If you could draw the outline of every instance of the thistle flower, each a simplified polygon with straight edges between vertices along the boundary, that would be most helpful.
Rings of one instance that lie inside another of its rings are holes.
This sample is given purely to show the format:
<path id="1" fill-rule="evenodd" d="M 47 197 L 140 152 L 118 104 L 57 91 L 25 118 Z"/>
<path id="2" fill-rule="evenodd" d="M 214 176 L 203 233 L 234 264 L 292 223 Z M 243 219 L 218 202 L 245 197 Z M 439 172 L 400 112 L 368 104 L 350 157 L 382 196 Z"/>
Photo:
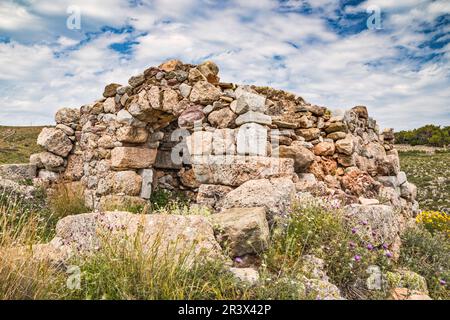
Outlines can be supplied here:
<path id="1" fill-rule="evenodd" d="M 352 228 L 351 231 L 354 235 L 357 231 L 357 229 L 356 228 Z"/>
<path id="2" fill-rule="evenodd" d="M 446 281 L 442 279 L 439 280 L 440 285 L 444 285 L 442 286 L 446 285 Z"/>
<path id="3" fill-rule="evenodd" d="M 367 249 L 370 251 L 374 249 L 373 245 L 369 243 L 367 246 Z"/>
<path id="4" fill-rule="evenodd" d="M 393 254 L 391 252 L 387 251 L 386 253 L 386 257 L 388 258 L 392 258 Z"/>
<path id="5" fill-rule="evenodd" d="M 361 256 L 359 255 L 355 255 L 354 258 L 355 261 L 359 262 L 361 260 Z"/>

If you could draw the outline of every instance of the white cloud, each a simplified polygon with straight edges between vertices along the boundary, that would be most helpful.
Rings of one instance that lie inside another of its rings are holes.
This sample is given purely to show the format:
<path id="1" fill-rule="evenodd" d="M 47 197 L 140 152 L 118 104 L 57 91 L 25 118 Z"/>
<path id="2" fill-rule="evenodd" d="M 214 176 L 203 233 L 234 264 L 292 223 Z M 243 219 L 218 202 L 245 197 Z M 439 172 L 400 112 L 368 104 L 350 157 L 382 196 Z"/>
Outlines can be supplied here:
<path id="1" fill-rule="evenodd" d="M 179 58 L 186 62 L 195 63 L 207 58 L 216 61 L 220 67 L 222 80 L 240 83 L 253 83 L 287 89 L 305 97 L 312 102 L 335 108 L 347 108 L 360 104 L 368 105 L 370 114 L 380 121 L 382 126 L 392 126 L 400 129 L 432 122 L 448 125 L 450 112 L 448 87 L 449 83 L 449 45 L 437 50 L 416 47 L 431 36 L 416 32 L 419 25 L 415 21 L 433 21 L 416 8 L 423 1 L 369 1 L 351 9 L 365 11 L 365 7 L 376 2 L 393 13 L 387 16 L 387 25 L 396 27 L 382 32 L 367 30 L 352 36 L 339 36 L 328 27 L 323 17 L 335 14 L 336 3 L 325 0 L 307 2 L 319 13 L 310 15 L 274 11 L 277 1 L 231 1 L 217 9 L 217 2 L 208 0 L 144 1 L 144 6 L 134 7 L 128 6 L 127 1 L 58 1 L 43 0 L 34 2 L 27 12 L 31 15 L 50 17 L 41 21 L 42 25 L 61 23 L 50 35 L 40 33 L 46 41 L 27 44 L 16 42 L 13 37 L 11 43 L 0 43 L 0 124 L 52 123 L 54 110 L 62 106 L 79 106 L 100 97 L 104 85 L 111 82 L 125 83 L 129 77 L 152 65 L 157 65 L 169 58 Z M 80 34 L 70 33 L 65 28 L 64 20 L 68 3 L 81 6 L 83 32 L 97 30 L 104 25 L 119 27 L 129 24 L 137 30 L 132 33 L 117 34 L 108 32 L 95 36 L 89 42 L 79 45 Z M 419 55 L 440 52 L 444 55 L 440 61 L 433 60 L 421 65 L 407 57 L 399 49 L 399 45 Z M 126 42 L 130 37 L 136 42 L 129 60 L 110 48 L 110 44 Z M 437 17 L 447 6 L 437 2 L 422 5 L 425 12 Z M 308 1 L 288 1 L 292 8 Z M 273 56 L 279 56 L 282 60 L 274 61 Z"/>

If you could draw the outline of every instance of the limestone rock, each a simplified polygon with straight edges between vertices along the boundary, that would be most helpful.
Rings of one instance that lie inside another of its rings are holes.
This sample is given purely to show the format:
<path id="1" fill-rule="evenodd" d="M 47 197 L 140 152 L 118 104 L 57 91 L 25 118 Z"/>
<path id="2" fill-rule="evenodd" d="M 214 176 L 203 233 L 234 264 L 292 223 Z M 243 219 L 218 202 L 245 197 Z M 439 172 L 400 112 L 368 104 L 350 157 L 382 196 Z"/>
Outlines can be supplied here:
<path id="1" fill-rule="evenodd" d="M 161 64 L 158 68 L 166 72 L 170 72 L 175 70 L 181 67 L 183 63 L 180 60 L 174 59 L 166 61 L 165 62 Z"/>
<path id="2" fill-rule="evenodd" d="M 335 146 L 333 142 L 321 142 L 316 145 L 313 150 L 314 150 L 314 154 L 320 156 L 330 156 L 334 154 L 335 150 Z"/>
<path id="3" fill-rule="evenodd" d="M 37 139 L 37 143 L 44 148 L 49 151 L 59 156 L 66 157 L 72 149 L 73 146 L 71 141 L 64 132 L 58 129 L 50 128 L 43 128 Z"/>
<path id="4" fill-rule="evenodd" d="M 111 97 L 115 97 L 118 88 L 122 86 L 119 84 L 113 83 L 106 85 L 103 94 L 104 97 L 107 98 Z"/>
<path id="5" fill-rule="evenodd" d="M 37 168 L 36 163 L 32 164 L 10 164 L 0 165 L 0 178 L 11 180 L 21 180 L 34 179 L 37 174 Z"/>
<path id="6" fill-rule="evenodd" d="M 253 208 L 232 208 L 211 216 L 211 220 L 216 234 L 216 238 L 222 246 L 232 257 L 241 256 L 246 254 L 259 253 L 263 251 L 267 248 L 269 241 L 269 229 L 266 217 L 266 210 L 262 207 L 257 207 Z"/>
<path id="7" fill-rule="evenodd" d="M 265 100 L 267 99 L 263 96 L 250 92 L 243 91 L 238 95 L 235 110 L 236 114 L 243 114 L 249 111 L 252 111 L 261 113 L 265 113 L 266 109 Z"/>
<path id="8" fill-rule="evenodd" d="M 219 83 L 219 79 L 220 80 L 218 76 L 219 70 L 218 66 L 213 62 L 211 61 L 206 61 L 201 64 L 197 66 L 197 68 L 204 77 L 206 78 L 208 82 L 215 84 Z"/>
<path id="9" fill-rule="evenodd" d="M 143 122 L 132 116 L 127 110 L 123 109 L 117 113 L 117 122 L 127 125 L 138 127 L 144 127 L 146 126 L 145 122 Z"/>
<path id="10" fill-rule="evenodd" d="M 148 136 L 148 132 L 145 128 L 141 128 L 132 126 L 126 126 L 119 128 L 116 133 L 117 137 L 118 140 L 122 142 L 133 143 L 143 143 L 147 141 Z"/>
<path id="11" fill-rule="evenodd" d="M 50 243 L 58 243 L 65 247 L 73 248 L 73 254 L 83 256 L 93 253 L 103 247 L 120 239 L 124 245 L 132 246 L 135 241 L 139 242 L 144 254 L 155 254 L 156 259 L 169 257 L 175 261 L 186 256 L 188 265 L 196 259 L 223 259 L 220 248 L 214 237 L 213 230 L 210 224 L 205 217 L 193 215 L 161 215 L 157 214 L 145 215 L 139 215 L 126 212 L 119 212 L 92 213 L 80 214 L 66 217 L 58 221 L 56 228 L 56 236 Z"/>
<path id="12" fill-rule="evenodd" d="M 215 155 L 236 155 L 236 137 L 234 129 L 218 129 L 213 132 L 212 153 Z"/>
<path id="13" fill-rule="evenodd" d="M 267 156 L 267 129 L 259 124 L 255 123 L 248 123 L 241 126 L 238 131 L 237 136 L 237 152 L 239 155 L 262 156 Z"/>
<path id="14" fill-rule="evenodd" d="M 196 157 L 192 157 L 192 164 L 198 181 L 204 184 L 215 184 L 231 186 L 238 186 L 249 180 L 276 177 L 291 177 L 294 172 L 293 159 L 250 156 L 233 156 L 227 155 L 225 156 L 218 156 Z"/>
<path id="15" fill-rule="evenodd" d="M 357 234 L 364 239 L 370 239 L 371 243 L 374 247 L 384 245 L 382 244 L 393 245 L 398 239 L 400 228 L 399 218 L 394 210 L 391 206 L 383 205 L 369 205 L 351 204 L 353 205 L 346 206 L 345 209 L 347 216 L 352 221 Z"/>
<path id="16" fill-rule="evenodd" d="M 142 179 L 142 185 L 141 190 L 140 197 L 146 199 L 150 199 L 152 192 L 153 183 L 154 179 L 154 173 L 153 169 L 143 169 L 139 171 L 139 173 Z"/>
<path id="17" fill-rule="evenodd" d="M 240 126 L 241 125 L 247 123 L 256 123 L 265 125 L 269 125 L 273 122 L 272 121 L 271 117 L 262 113 L 257 112 L 253 111 L 249 111 L 243 114 L 242 114 L 236 118 L 236 125 Z"/>
<path id="18" fill-rule="evenodd" d="M 256 284 L 259 280 L 259 275 L 258 271 L 252 268 L 235 268 L 233 267 L 229 269 L 230 271 L 235 277 L 238 280 L 252 285 Z"/>
<path id="19" fill-rule="evenodd" d="M 113 189 L 115 193 L 118 193 L 128 195 L 135 196 L 139 195 L 140 191 L 141 191 L 142 179 L 135 171 L 122 171 L 114 173 L 114 185 Z"/>
<path id="20" fill-rule="evenodd" d="M 57 111 L 55 116 L 55 120 L 57 124 L 62 124 L 69 125 L 78 123 L 80 119 L 80 109 L 62 108 Z"/>
<path id="21" fill-rule="evenodd" d="M 219 99 L 221 95 L 221 90 L 213 85 L 206 81 L 198 81 L 193 87 L 190 96 L 190 101 L 201 104 L 206 105 L 210 104 Z"/>
<path id="22" fill-rule="evenodd" d="M 135 169 L 148 168 L 155 162 L 157 151 L 156 149 L 152 149 L 135 147 L 117 147 L 112 149 L 111 156 L 111 166 L 116 169 Z"/>
<path id="23" fill-rule="evenodd" d="M 294 142 L 289 146 L 283 146 L 283 145 L 279 147 L 279 156 L 283 158 L 290 158 L 294 159 L 295 172 L 301 172 L 308 168 L 315 159 L 314 155 L 311 151 L 304 147 L 298 142 Z"/>
<path id="24" fill-rule="evenodd" d="M 201 184 L 199 188 L 196 201 L 198 204 L 208 206 L 214 208 L 225 195 L 234 189 L 228 186 L 212 184 Z"/>
<path id="25" fill-rule="evenodd" d="M 212 143 L 213 133 L 206 131 L 196 131 L 190 136 L 186 137 L 186 142 L 189 153 L 191 156 L 202 155 L 207 155 L 211 154 L 212 150 Z"/>
<path id="26" fill-rule="evenodd" d="M 337 151 L 346 155 L 350 155 L 353 153 L 354 147 L 353 140 L 349 139 L 340 139 L 342 140 L 337 140 L 335 144 L 336 148 Z"/>
<path id="27" fill-rule="evenodd" d="M 274 178 L 272 179 L 264 179 L 250 180 L 244 183 L 240 186 L 227 194 L 220 202 L 220 206 L 222 210 L 230 208 L 241 207 L 265 207 L 269 219 L 271 219 L 275 216 L 284 216 L 288 215 L 293 197 L 295 193 L 295 186 L 290 178 Z"/>
<path id="28" fill-rule="evenodd" d="M 39 154 L 38 153 L 39 159 L 39 161 L 45 169 L 52 171 L 56 171 L 54 170 L 60 168 L 64 165 L 64 158 L 61 157 L 49 152 L 43 152 Z"/>
<path id="29" fill-rule="evenodd" d="M 163 90 L 162 107 L 163 111 L 168 112 L 172 112 L 174 108 L 175 110 L 178 103 L 178 95 L 175 90 L 169 89 Z"/>
<path id="30" fill-rule="evenodd" d="M 305 138 L 306 141 L 309 141 L 317 139 L 320 137 L 320 129 L 316 128 L 310 128 L 308 129 L 299 129 L 295 132 L 299 135 Z"/>
<path id="31" fill-rule="evenodd" d="M 184 98 L 188 98 L 191 92 L 192 88 L 191 86 L 184 83 L 182 84 L 181 84 L 179 88 L 180 92 L 180 93 Z"/>
<path id="32" fill-rule="evenodd" d="M 228 128 L 233 126 L 237 116 L 236 115 L 230 108 L 222 108 L 222 109 L 215 111 L 211 112 L 208 117 L 208 121 L 212 124 L 211 125 L 217 128 Z"/>

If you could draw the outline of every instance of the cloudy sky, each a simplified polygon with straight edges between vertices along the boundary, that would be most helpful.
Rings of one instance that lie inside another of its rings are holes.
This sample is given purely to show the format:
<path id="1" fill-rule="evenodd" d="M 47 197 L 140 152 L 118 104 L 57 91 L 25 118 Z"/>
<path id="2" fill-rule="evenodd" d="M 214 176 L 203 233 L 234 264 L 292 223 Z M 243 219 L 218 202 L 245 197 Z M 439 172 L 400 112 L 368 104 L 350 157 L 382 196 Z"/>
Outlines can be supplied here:
<path id="1" fill-rule="evenodd" d="M 450 0 L 388 0 L 345 1 L 331 0 L 244 0 L 57 0 L 0 0 L 0 124 L 9 125 L 52 124 L 54 111 L 63 106 L 77 107 L 101 97 L 104 85 L 111 82 L 126 83 L 130 76 L 170 58 L 177 58 L 190 64 L 212 59 L 220 66 L 222 81 L 268 85 L 297 93 L 310 102 L 336 109 L 345 109 L 357 105 L 366 105 L 382 127 L 411 128 L 430 123 L 450 126 Z"/>

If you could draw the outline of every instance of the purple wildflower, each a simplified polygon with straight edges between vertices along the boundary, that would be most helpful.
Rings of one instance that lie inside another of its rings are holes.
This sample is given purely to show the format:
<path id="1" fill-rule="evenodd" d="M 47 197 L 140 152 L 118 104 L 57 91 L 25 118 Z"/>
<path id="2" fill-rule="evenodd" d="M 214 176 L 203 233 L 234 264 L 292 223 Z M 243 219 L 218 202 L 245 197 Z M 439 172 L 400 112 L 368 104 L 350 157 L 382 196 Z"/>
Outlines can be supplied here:
<path id="1" fill-rule="evenodd" d="M 362 225 L 366 226 L 368 224 L 367 221 L 362 221 Z"/>
<path id="2" fill-rule="evenodd" d="M 382 247 L 384 248 L 382 249 L 386 249 L 384 250 L 388 249 L 388 245 L 384 243 L 383 243 Z"/>
<path id="3" fill-rule="evenodd" d="M 352 228 L 351 231 L 354 235 L 355 234 L 357 230 L 356 228 Z"/>
<path id="4" fill-rule="evenodd" d="M 374 248 L 372 244 L 368 244 L 367 247 L 368 250 L 370 251 L 374 249 Z"/>
<path id="5" fill-rule="evenodd" d="M 446 281 L 442 279 L 439 280 L 440 285 L 446 285 Z"/>
<path id="6" fill-rule="evenodd" d="M 355 255 L 354 258 L 354 260 L 358 262 L 359 261 L 361 260 L 361 256 L 357 255 Z"/>
<path id="7" fill-rule="evenodd" d="M 355 248 L 356 246 L 357 245 L 353 242 L 349 242 L 350 249 L 351 248 Z"/>
<path id="8" fill-rule="evenodd" d="M 243 261 L 240 257 L 236 257 L 235 260 L 235 262 L 240 264 L 244 262 Z"/>
<path id="9" fill-rule="evenodd" d="M 393 257 L 391 256 L 393 256 L 391 252 L 387 251 L 386 253 L 386 257 L 391 258 Z"/>

